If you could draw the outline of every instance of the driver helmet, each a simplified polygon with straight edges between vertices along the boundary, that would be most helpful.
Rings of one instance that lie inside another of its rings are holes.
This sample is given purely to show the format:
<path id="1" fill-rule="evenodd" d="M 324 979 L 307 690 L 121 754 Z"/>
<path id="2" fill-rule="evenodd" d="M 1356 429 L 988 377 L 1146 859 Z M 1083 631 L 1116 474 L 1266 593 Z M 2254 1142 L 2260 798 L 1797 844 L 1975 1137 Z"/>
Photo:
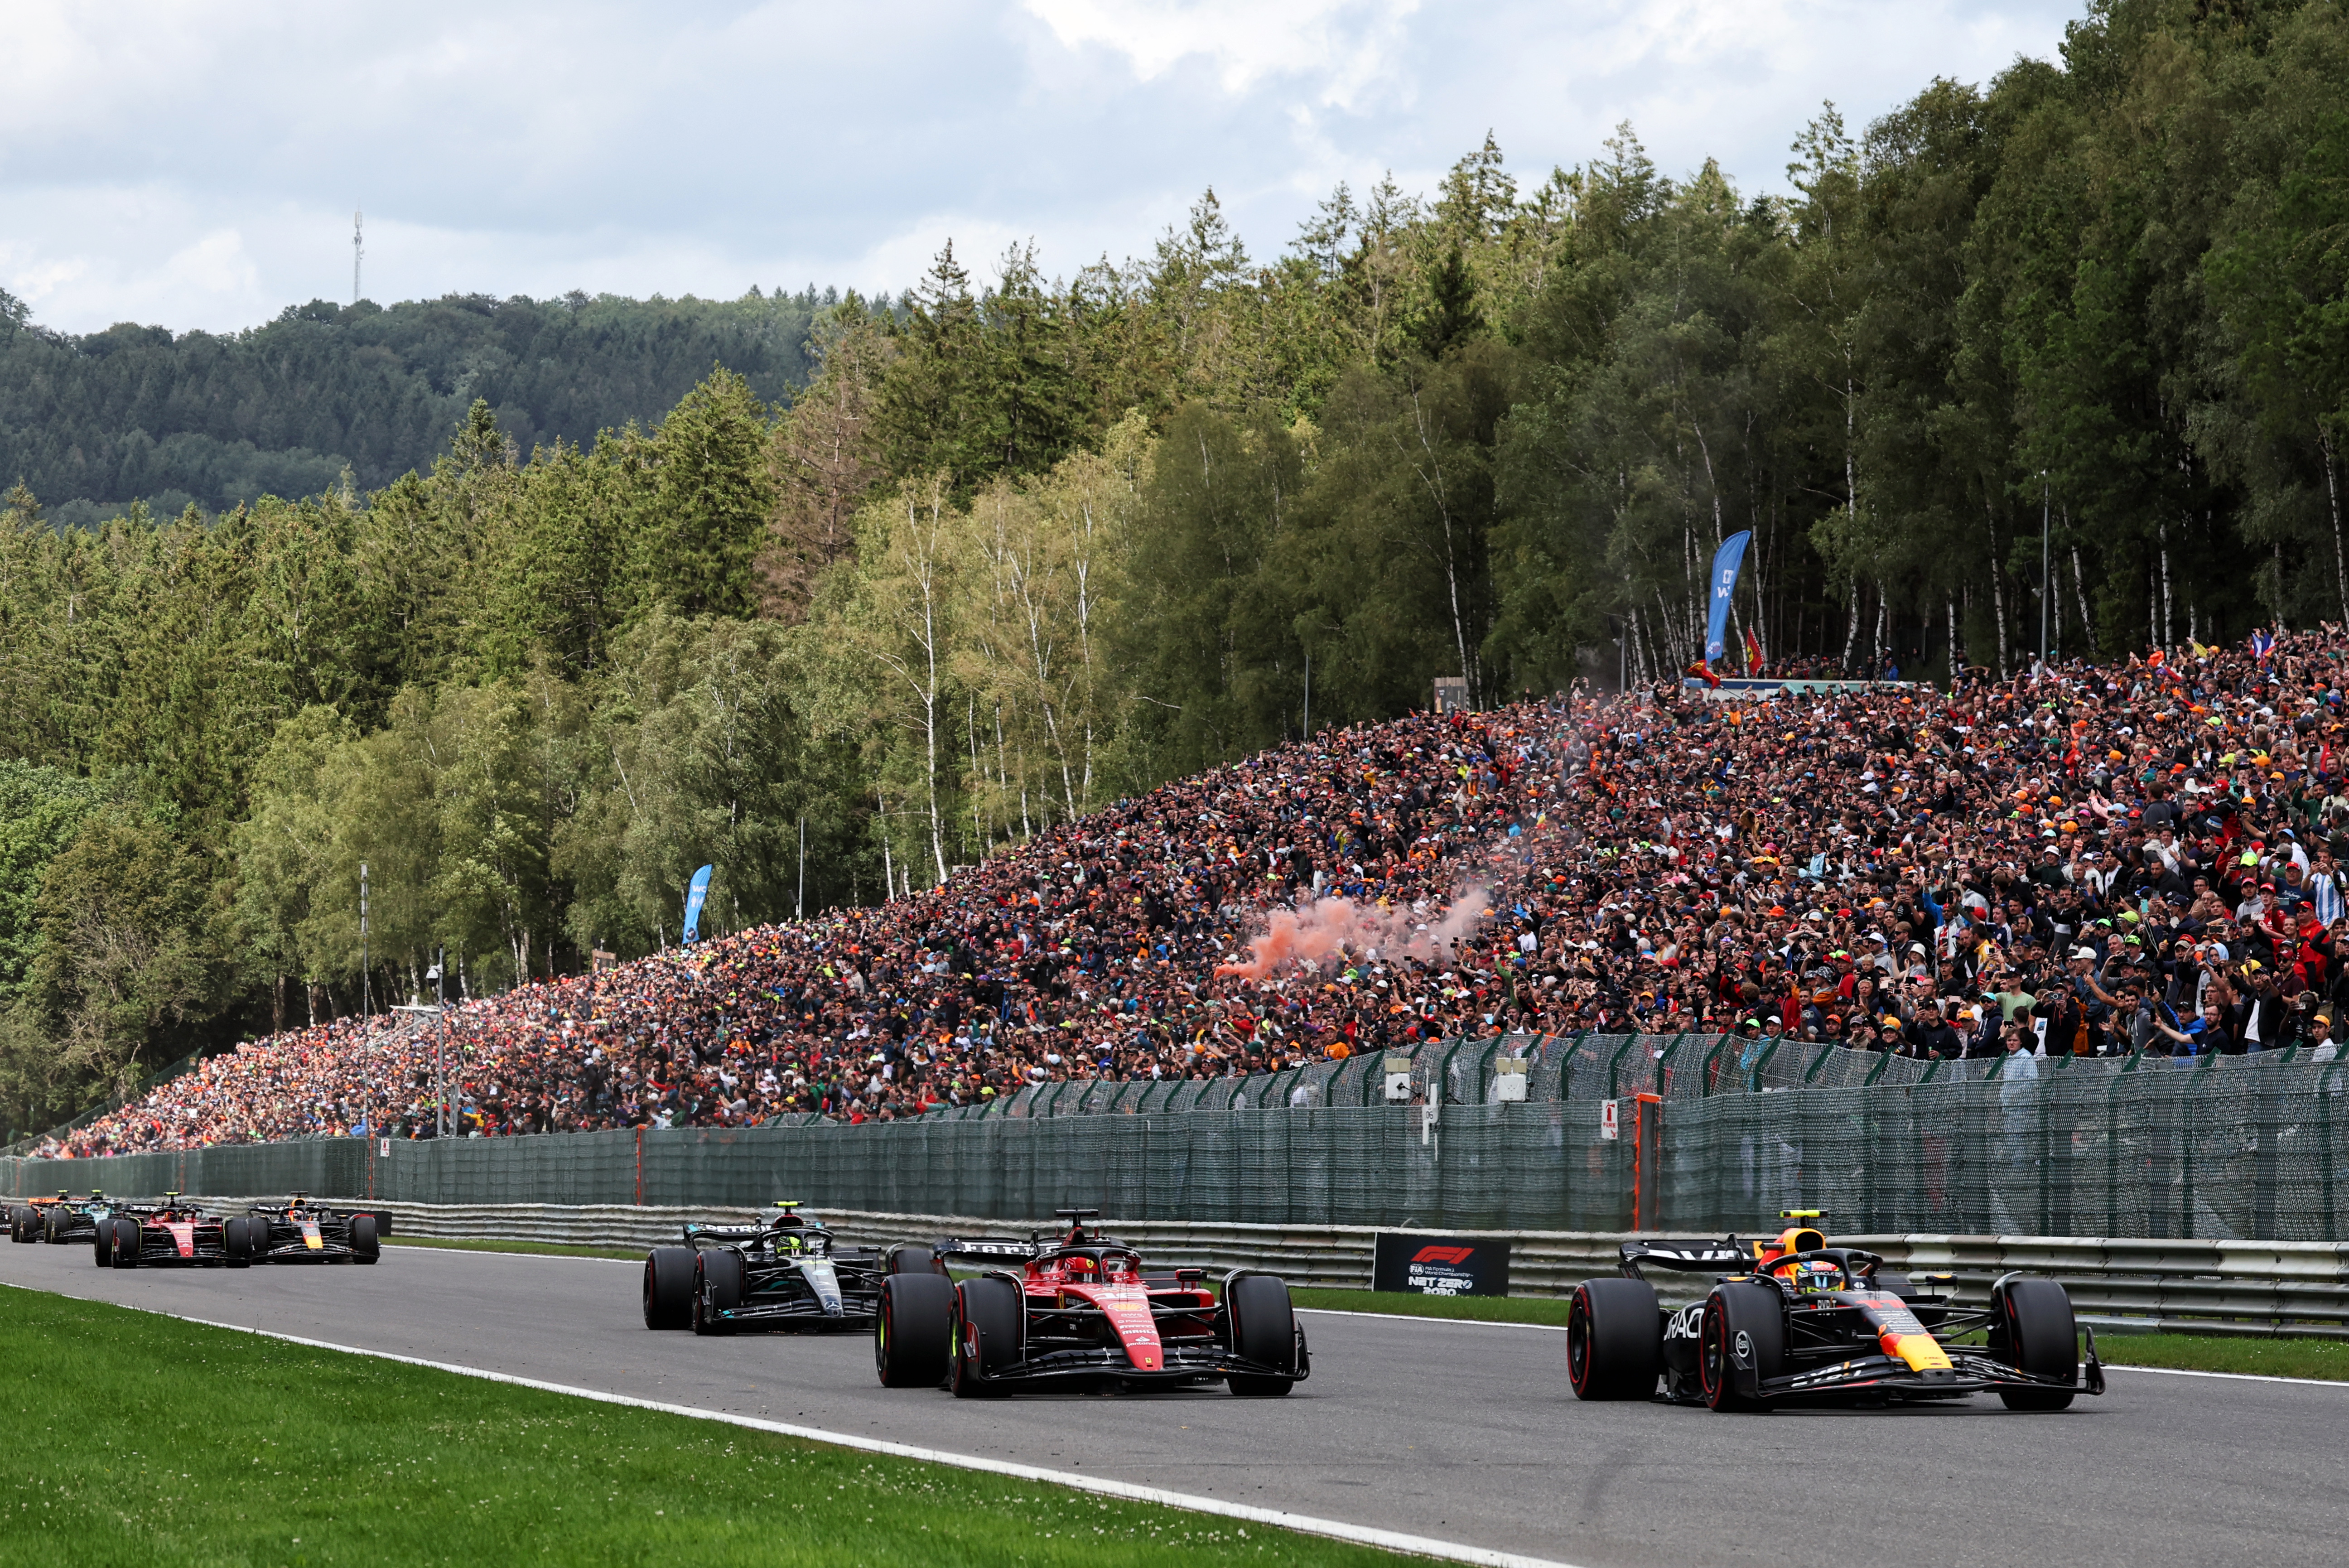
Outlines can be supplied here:
<path id="1" fill-rule="evenodd" d="M 1795 1283 L 1797 1290 L 1805 1292 L 1830 1292 L 1844 1288 L 1844 1275 L 1841 1267 L 1832 1261 L 1824 1259 L 1805 1260 L 1795 1265 Z"/>

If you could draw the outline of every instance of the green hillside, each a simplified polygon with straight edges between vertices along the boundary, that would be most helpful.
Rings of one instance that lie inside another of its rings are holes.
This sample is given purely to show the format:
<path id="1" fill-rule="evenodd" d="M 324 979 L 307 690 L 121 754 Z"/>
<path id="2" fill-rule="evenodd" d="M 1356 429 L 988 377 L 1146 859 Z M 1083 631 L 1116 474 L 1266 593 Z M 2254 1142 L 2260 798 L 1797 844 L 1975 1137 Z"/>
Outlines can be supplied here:
<path id="1" fill-rule="evenodd" d="M 805 342 L 812 316 L 837 299 L 809 291 L 723 301 L 573 296 L 553 301 L 461 296 L 383 306 L 310 301 L 253 330 L 222 335 L 125 323 L 81 337 L 46 330 L 25 319 L 0 323 L 0 483 L 21 479 L 61 524 L 85 524 L 142 497 L 156 514 L 176 514 L 191 503 L 218 512 L 264 495 L 316 495 L 344 482 L 376 489 L 411 469 L 428 470 L 474 400 L 485 400 L 523 453 L 556 439 L 590 442 L 600 429 L 656 421 L 719 362 L 744 377 L 761 400 L 781 404 L 810 374 Z"/>

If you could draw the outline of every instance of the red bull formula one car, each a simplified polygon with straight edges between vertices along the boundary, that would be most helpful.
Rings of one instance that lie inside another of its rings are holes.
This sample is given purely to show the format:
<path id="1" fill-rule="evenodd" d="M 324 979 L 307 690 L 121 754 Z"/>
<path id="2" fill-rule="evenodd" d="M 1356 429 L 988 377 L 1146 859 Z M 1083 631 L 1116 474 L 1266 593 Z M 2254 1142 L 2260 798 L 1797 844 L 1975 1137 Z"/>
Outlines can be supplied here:
<path id="1" fill-rule="evenodd" d="M 241 1267 L 254 1262 L 320 1262 L 372 1265 L 379 1262 L 382 1236 L 389 1231 L 389 1216 L 370 1211 L 341 1210 L 296 1191 L 284 1205 L 255 1205 L 243 1216 L 227 1220 L 224 1233 L 231 1265 Z"/>
<path id="2" fill-rule="evenodd" d="M 1235 1396 L 1282 1396 L 1310 1375 L 1309 1352 L 1281 1279 L 1247 1269 L 1226 1274 L 1219 1301 L 1196 1268 L 1146 1273 L 1139 1253 L 1089 1225 L 1097 1210 L 1057 1210 L 1071 1228 L 1059 1241 L 944 1240 L 927 1250 L 931 1268 L 892 1272 L 883 1278 L 874 1330 L 876 1369 L 885 1386 L 946 1386 L 964 1398 L 1058 1386 L 1118 1389 L 1224 1384 Z M 947 1271 L 950 1263 L 979 1264 L 985 1272 L 957 1282 Z"/>
<path id="3" fill-rule="evenodd" d="M 1781 1218 L 1795 1221 L 1771 1241 L 1629 1241 L 1620 1249 L 1622 1277 L 1590 1280 L 1577 1288 L 1568 1314 L 1568 1374 L 1576 1396 L 1585 1400 L 1662 1398 L 1723 1410 L 1765 1410 L 1781 1404 L 1874 1405 L 1955 1399 L 1993 1390 L 2011 1410 L 2065 1409 L 2079 1391 L 2100 1396 L 2106 1388 L 2091 1331 L 2083 1368 L 2069 1296 L 2054 1280 L 2010 1272 L 1994 1282 L 1987 1309 L 1962 1309 L 1884 1266 L 1882 1258 L 1860 1249 L 1831 1246 L 1807 1221 L 1816 1211 L 1788 1210 Z M 1664 1310 L 1641 1270 L 1649 1267 L 1715 1273 L 1715 1282 L 1702 1303 Z"/>

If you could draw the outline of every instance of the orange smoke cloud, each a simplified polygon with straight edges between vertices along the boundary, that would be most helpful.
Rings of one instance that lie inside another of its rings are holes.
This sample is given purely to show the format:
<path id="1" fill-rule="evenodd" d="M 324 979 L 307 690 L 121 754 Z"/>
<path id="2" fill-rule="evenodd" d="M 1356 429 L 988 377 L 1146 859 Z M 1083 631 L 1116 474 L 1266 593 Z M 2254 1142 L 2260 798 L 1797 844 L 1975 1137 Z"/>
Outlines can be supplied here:
<path id="1" fill-rule="evenodd" d="M 1358 953 L 1375 948 L 1384 956 L 1423 959 L 1445 955 L 1480 922 L 1491 907 L 1488 894 L 1480 887 L 1461 894 L 1441 919 L 1421 930 L 1409 907 L 1383 909 L 1341 898 L 1324 898 L 1295 909 L 1277 909 L 1268 918 L 1265 932 L 1250 940 L 1251 960 L 1243 963 L 1218 965 L 1215 974 L 1262 981 L 1288 963 L 1324 959 L 1343 950 Z"/>

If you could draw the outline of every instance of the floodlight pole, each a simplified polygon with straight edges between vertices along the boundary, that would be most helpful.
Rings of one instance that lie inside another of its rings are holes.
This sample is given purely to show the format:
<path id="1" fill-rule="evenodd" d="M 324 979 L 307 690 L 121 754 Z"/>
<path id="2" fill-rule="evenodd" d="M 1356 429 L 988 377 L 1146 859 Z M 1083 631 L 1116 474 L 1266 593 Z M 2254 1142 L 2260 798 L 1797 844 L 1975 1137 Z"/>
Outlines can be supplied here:
<path id="1" fill-rule="evenodd" d="M 359 869 L 359 923 L 362 950 L 362 981 L 363 1022 L 371 1018 L 371 977 L 369 973 L 368 934 L 368 865 L 362 861 Z"/>

